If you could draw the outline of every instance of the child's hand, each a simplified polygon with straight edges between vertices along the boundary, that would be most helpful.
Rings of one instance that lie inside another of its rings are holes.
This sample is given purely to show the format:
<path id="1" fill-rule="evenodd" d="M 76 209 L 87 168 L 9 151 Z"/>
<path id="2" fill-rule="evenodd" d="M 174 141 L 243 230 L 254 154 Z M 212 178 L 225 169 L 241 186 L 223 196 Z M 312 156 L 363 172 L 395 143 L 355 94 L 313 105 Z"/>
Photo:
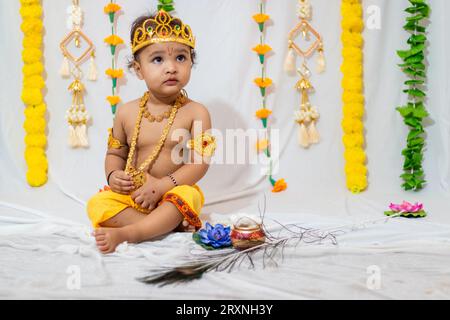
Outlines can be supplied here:
<path id="1" fill-rule="evenodd" d="M 164 193 L 160 180 L 146 173 L 146 181 L 144 185 L 143 185 L 131 194 L 132 200 L 142 208 L 152 210 L 156 207 L 158 202 L 161 198 Z"/>
<path id="2" fill-rule="evenodd" d="M 109 185 L 112 191 L 122 194 L 129 195 L 132 190 L 134 189 L 134 185 L 132 180 L 130 176 L 122 170 L 116 170 L 110 175 L 109 180 Z"/>

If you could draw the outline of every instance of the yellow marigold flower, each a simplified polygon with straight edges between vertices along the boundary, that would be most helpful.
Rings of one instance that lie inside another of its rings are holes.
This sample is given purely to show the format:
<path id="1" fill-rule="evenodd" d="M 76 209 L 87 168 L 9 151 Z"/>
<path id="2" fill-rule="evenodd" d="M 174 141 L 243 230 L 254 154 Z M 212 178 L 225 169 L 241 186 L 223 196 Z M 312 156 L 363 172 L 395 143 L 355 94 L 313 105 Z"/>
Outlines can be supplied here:
<path id="1" fill-rule="evenodd" d="M 362 134 L 345 134 L 343 137 L 343 142 L 345 147 L 348 148 L 362 147 L 364 143 L 364 138 Z"/>
<path id="2" fill-rule="evenodd" d="M 33 75 L 35 76 L 25 77 L 23 80 L 23 87 L 27 89 L 29 88 L 33 88 L 42 89 L 45 85 L 44 79 L 43 79 L 41 75 Z"/>
<path id="3" fill-rule="evenodd" d="M 43 21 L 37 18 L 30 18 L 25 20 L 24 20 L 21 25 L 21 29 L 22 31 L 25 35 L 37 33 L 41 34 L 43 27 Z"/>
<path id="4" fill-rule="evenodd" d="M 43 99 L 42 93 L 40 89 L 37 89 L 31 88 L 29 89 L 23 89 L 22 92 L 21 98 L 25 105 L 37 105 L 42 103 Z"/>
<path id="5" fill-rule="evenodd" d="M 104 41 L 109 44 L 116 46 L 116 45 L 123 44 L 124 42 L 122 38 L 116 35 L 111 35 L 104 39 Z"/>
<path id="6" fill-rule="evenodd" d="M 270 19 L 270 16 L 266 14 L 258 13 L 260 14 L 257 14 L 253 15 L 253 18 L 255 22 L 259 23 L 263 23 L 269 19 Z"/>
<path id="7" fill-rule="evenodd" d="M 367 177 L 364 175 L 348 175 L 347 178 L 347 187 L 351 192 L 356 194 L 361 192 L 365 190 L 367 187 Z"/>
<path id="8" fill-rule="evenodd" d="M 357 133 L 362 133 L 363 131 L 363 124 L 361 120 L 353 118 L 345 117 L 342 121 L 341 123 L 343 130 L 346 134 Z"/>
<path id="9" fill-rule="evenodd" d="M 114 13 L 122 9 L 121 8 L 119 5 L 112 3 L 109 4 L 104 7 L 104 13 L 108 14 L 110 13 Z"/>
<path id="10" fill-rule="evenodd" d="M 362 176 L 360 175 L 364 175 L 364 177 L 367 173 L 367 169 L 365 165 L 361 164 L 346 164 L 345 167 L 345 171 L 348 176 L 357 175 Z"/>
<path id="11" fill-rule="evenodd" d="M 43 185 L 47 182 L 47 170 L 39 169 L 41 168 L 37 168 L 35 169 L 30 169 L 27 173 L 27 181 L 31 187 L 39 187 Z"/>
<path id="12" fill-rule="evenodd" d="M 42 73 L 44 69 L 42 62 L 35 62 L 37 63 L 28 64 L 24 64 L 23 68 L 22 69 L 24 76 L 29 76 L 42 74 Z"/>
<path id="13" fill-rule="evenodd" d="M 272 114 L 272 111 L 264 108 L 262 109 L 260 109 L 256 111 L 256 117 L 258 117 L 260 119 L 264 119 L 268 118 L 268 116 Z"/>
<path id="14" fill-rule="evenodd" d="M 272 50 L 272 48 L 268 45 L 264 44 L 260 44 L 251 49 L 260 55 L 264 55 Z"/>
<path id="15" fill-rule="evenodd" d="M 42 6 L 38 4 L 34 4 L 29 6 L 24 6 L 20 8 L 20 13 L 23 18 L 40 18 L 42 15 L 43 9 L 42 11 Z"/>
<path id="16" fill-rule="evenodd" d="M 45 134 L 45 132 L 44 132 L 40 134 L 27 134 L 25 137 L 25 143 L 28 147 L 32 147 L 43 148 L 46 146 L 47 142 L 47 138 Z"/>
<path id="17" fill-rule="evenodd" d="M 276 181 L 274 186 L 272 190 L 274 193 L 283 191 L 287 189 L 287 184 L 284 179 L 280 179 Z"/>
<path id="18" fill-rule="evenodd" d="M 347 148 L 344 153 L 344 158 L 350 163 L 359 163 L 363 164 L 364 163 L 366 159 L 366 155 L 363 149 L 359 148 Z"/>
<path id="19" fill-rule="evenodd" d="M 24 6 L 28 6 L 38 4 L 40 3 L 40 0 L 20 0 L 21 4 Z"/>
<path id="20" fill-rule="evenodd" d="M 261 88 L 266 88 L 272 85 L 272 80 L 269 78 L 257 78 L 253 80 L 257 86 Z"/>
<path id="21" fill-rule="evenodd" d="M 124 71 L 123 73 L 123 69 L 117 69 L 115 70 L 110 68 L 105 71 L 105 74 L 111 77 L 112 78 L 119 78 L 123 77 Z"/>
<path id="22" fill-rule="evenodd" d="M 256 145 L 257 151 L 260 152 L 265 151 L 268 147 L 269 143 L 267 139 L 261 139 L 263 140 L 259 140 Z"/>
<path id="23" fill-rule="evenodd" d="M 108 102 L 112 105 L 114 105 L 118 104 L 121 100 L 122 99 L 118 96 L 108 96 L 107 98 Z"/>
<path id="24" fill-rule="evenodd" d="M 24 63 L 29 64 L 35 63 L 40 61 L 42 58 L 42 51 L 36 48 L 25 48 L 22 52 L 22 58 L 24 62 Z"/>

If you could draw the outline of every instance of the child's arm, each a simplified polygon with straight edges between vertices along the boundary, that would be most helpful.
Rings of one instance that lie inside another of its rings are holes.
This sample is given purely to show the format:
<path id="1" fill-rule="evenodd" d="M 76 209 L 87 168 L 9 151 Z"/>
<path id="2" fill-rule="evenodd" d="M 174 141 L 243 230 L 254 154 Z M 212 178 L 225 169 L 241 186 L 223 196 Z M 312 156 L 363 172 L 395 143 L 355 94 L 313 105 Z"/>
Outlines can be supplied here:
<path id="1" fill-rule="evenodd" d="M 120 193 L 127 194 L 133 189 L 131 179 L 124 171 L 125 167 L 129 148 L 127 144 L 126 134 L 123 125 L 125 114 L 124 115 L 125 110 L 124 105 L 118 108 L 115 117 L 113 127 L 110 131 L 108 141 L 108 147 L 105 159 L 105 173 L 107 181 L 113 191 Z"/>

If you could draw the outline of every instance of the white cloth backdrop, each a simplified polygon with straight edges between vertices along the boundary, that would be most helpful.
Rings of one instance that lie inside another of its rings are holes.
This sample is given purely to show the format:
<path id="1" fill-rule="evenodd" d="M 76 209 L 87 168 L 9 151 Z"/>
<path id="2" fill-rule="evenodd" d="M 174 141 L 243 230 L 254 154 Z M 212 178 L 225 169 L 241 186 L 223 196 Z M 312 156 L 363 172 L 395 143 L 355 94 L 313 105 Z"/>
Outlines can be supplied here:
<path id="1" fill-rule="evenodd" d="M 369 189 L 358 196 L 346 191 L 345 183 L 341 121 L 342 116 L 341 85 L 340 0 L 313 0 L 313 24 L 323 36 L 327 66 L 326 74 L 312 76 L 316 93 L 310 97 L 321 113 L 318 128 L 322 137 L 321 143 L 305 150 L 297 145 L 297 128 L 293 120 L 293 113 L 298 107 L 299 95 L 293 88 L 297 78 L 288 76 L 283 72 L 282 67 L 286 51 L 286 35 L 296 22 L 294 0 L 268 0 L 267 11 L 273 21 L 267 29 L 266 42 L 272 46 L 274 54 L 267 61 L 267 75 L 276 83 L 268 98 L 268 107 L 273 110 L 271 128 L 280 130 L 280 164 L 276 178 L 285 178 L 289 187 L 284 193 L 272 194 L 267 178 L 260 173 L 260 165 L 213 164 L 207 174 L 200 182 L 206 197 L 203 219 L 239 212 L 257 213 L 259 205 L 267 198 L 267 218 L 315 224 L 325 219 L 327 225 L 381 217 L 390 202 L 423 201 L 430 217 L 416 222 L 401 221 L 392 224 L 404 232 L 402 240 L 448 240 L 450 217 L 450 119 L 449 90 L 449 24 L 450 2 L 443 0 L 429 0 L 432 10 L 429 28 L 428 66 L 428 108 L 431 120 L 427 124 L 427 142 L 424 165 L 428 186 L 419 193 L 407 193 L 401 190 L 402 149 L 405 145 L 407 130 L 395 108 L 405 102 L 406 97 L 402 92 L 404 76 L 396 65 L 399 61 L 395 51 L 406 48 L 407 33 L 402 30 L 405 19 L 406 0 L 363 0 L 366 18 L 370 18 L 367 9 L 371 6 L 380 12 L 380 28 L 365 28 L 364 35 L 366 114 L 364 118 L 368 157 Z M 24 156 L 23 104 L 20 99 L 22 77 L 21 44 L 19 1 L 0 0 L 0 59 L 2 67 L 0 105 L 0 211 L 2 219 L 2 248 L 9 266 L 5 272 L 12 272 L 19 265 L 18 256 L 28 249 L 29 259 L 37 258 L 33 250 L 74 253 L 59 246 L 57 251 L 52 249 L 50 235 L 63 235 L 69 224 L 88 230 L 90 226 L 85 211 L 85 204 L 89 197 L 105 184 L 103 163 L 108 129 L 112 123 L 112 115 L 105 98 L 111 92 L 111 82 L 103 73 L 110 65 L 110 51 L 102 40 L 110 34 L 110 25 L 102 10 L 107 1 L 79 1 L 85 13 L 84 31 L 94 41 L 100 80 L 86 83 L 87 91 L 85 102 L 93 120 L 89 130 L 90 149 L 71 149 L 67 144 L 67 127 L 64 116 L 71 100 L 68 90 L 69 80 L 60 79 L 58 72 L 62 59 L 58 44 L 68 31 L 66 27 L 66 9 L 70 1 L 43 0 L 45 33 L 44 32 L 46 79 L 45 101 L 48 107 L 48 136 L 49 182 L 41 188 L 32 188 L 25 182 L 26 167 Z M 251 48 L 259 42 L 259 31 L 251 17 L 258 9 L 258 0 L 175 0 L 177 15 L 190 24 L 196 36 L 198 58 L 187 90 L 191 98 L 204 104 L 211 112 L 213 127 L 225 133 L 226 129 L 261 129 L 261 124 L 254 115 L 261 105 L 259 90 L 252 82 L 261 73 L 258 58 Z M 5 297 L 53 297 L 66 295 L 61 291 L 52 291 L 51 280 L 57 273 L 44 274 L 40 289 L 25 281 L 18 283 L 4 276 L 0 283 Z M 156 0 L 117 1 L 124 9 L 118 21 L 118 33 L 128 43 L 130 26 L 134 18 L 156 6 Z M 282 284 L 272 283 L 274 296 L 282 298 L 311 297 L 339 297 L 339 291 L 308 291 L 306 277 L 302 282 L 305 286 L 288 293 Z M 145 91 L 145 85 L 127 70 L 126 84 L 120 86 L 120 95 L 125 102 L 138 97 Z M 370 243 L 386 240 L 385 225 L 365 234 Z M 207 297 L 244 297 L 262 298 L 265 291 L 259 294 L 255 283 L 253 295 L 233 294 L 232 286 L 222 295 L 218 294 Z M 409 297 L 414 296 L 406 290 L 398 292 L 391 288 L 385 295 L 368 292 L 368 297 L 398 297 L 400 292 Z M 119 66 L 125 69 L 130 50 L 129 46 L 119 51 Z M 351 278 L 341 297 L 356 298 L 365 295 L 352 291 Z M 19 244 L 34 235 L 45 245 Z M 92 239 L 85 235 L 91 254 L 95 255 Z M 448 281 L 438 293 L 449 296 Z M 120 290 L 110 289 L 109 296 L 118 297 Z M 361 238 L 351 237 L 354 245 L 359 246 Z M 133 247 L 147 249 L 151 252 L 152 244 Z M 167 297 L 177 291 L 168 291 L 160 296 Z M 92 297 L 91 293 L 85 292 L 77 296 Z M 417 296 L 424 294 L 426 288 L 421 287 Z M 359 256 L 360 264 L 366 267 L 364 259 Z M 145 290 L 139 297 L 150 297 Z M 266 274 L 261 271 L 254 276 L 262 277 Z M 18 237 L 18 231 L 30 237 Z M 311 260 L 311 270 L 318 266 Z M 449 272 L 442 262 L 442 272 Z M 325 278 L 324 289 L 330 285 Z M 326 263 L 326 253 L 321 259 Z"/>

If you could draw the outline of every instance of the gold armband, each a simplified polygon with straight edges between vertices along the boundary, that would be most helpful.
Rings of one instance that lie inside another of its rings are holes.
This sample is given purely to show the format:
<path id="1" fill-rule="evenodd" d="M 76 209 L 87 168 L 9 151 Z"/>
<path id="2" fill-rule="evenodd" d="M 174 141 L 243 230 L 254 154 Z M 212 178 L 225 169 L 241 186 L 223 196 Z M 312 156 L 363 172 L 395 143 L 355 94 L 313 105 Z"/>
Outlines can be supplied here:
<path id="1" fill-rule="evenodd" d="M 108 139 L 108 148 L 121 149 L 119 148 L 126 146 L 119 141 L 119 140 L 114 138 L 112 134 L 112 128 L 109 128 L 108 130 L 109 134 Z"/>
<path id="2" fill-rule="evenodd" d="M 215 137 L 208 133 L 204 132 L 203 133 L 198 135 L 192 139 L 189 140 L 187 145 L 189 149 L 193 149 L 194 150 L 199 154 L 203 156 L 205 155 L 209 157 L 213 155 L 216 148 L 216 142 Z"/>

